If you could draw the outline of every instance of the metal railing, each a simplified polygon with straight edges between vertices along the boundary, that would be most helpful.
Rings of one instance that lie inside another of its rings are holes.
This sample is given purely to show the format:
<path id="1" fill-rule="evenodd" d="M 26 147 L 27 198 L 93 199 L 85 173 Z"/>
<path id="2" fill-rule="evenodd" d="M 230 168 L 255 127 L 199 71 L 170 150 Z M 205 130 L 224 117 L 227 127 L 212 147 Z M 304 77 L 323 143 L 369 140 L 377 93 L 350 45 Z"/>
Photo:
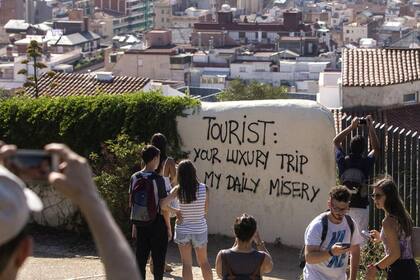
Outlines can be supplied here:
<path id="1" fill-rule="evenodd" d="M 399 193 L 404 202 L 406 208 L 411 215 L 413 221 L 416 226 L 420 226 L 420 156 L 419 152 L 420 148 L 420 132 L 408 130 L 399 127 L 386 125 L 382 123 L 374 122 L 374 127 L 379 140 L 380 145 L 379 154 L 376 158 L 374 169 L 369 179 L 370 185 L 376 180 L 386 174 L 392 176 L 399 189 Z M 370 205 L 370 226 L 377 229 L 380 228 L 383 212 L 375 208 L 372 202 Z M 347 137 L 343 144 L 344 152 L 348 152 L 351 138 L 357 134 L 364 135 L 368 142 L 370 148 L 370 142 L 368 139 L 368 132 L 366 127 L 361 126 Z M 345 116 L 341 119 L 341 123 L 338 130 L 342 130 L 351 124 L 352 116 Z"/>

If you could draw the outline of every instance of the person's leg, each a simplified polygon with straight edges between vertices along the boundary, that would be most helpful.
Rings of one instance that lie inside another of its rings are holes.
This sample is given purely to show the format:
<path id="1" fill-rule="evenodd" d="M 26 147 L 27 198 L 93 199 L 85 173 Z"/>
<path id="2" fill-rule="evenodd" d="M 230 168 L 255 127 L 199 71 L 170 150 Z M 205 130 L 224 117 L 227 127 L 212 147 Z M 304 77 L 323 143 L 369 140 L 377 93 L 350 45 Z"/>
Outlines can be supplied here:
<path id="1" fill-rule="evenodd" d="M 195 250 L 197 261 L 201 269 L 203 277 L 204 280 L 209 280 L 213 279 L 213 277 L 211 267 L 208 260 L 207 251 L 208 235 L 207 230 L 206 232 L 199 234 L 193 234 L 192 237 L 192 242 Z"/>
<path id="2" fill-rule="evenodd" d="M 369 208 L 355 208 L 351 207 L 349 211 L 349 215 L 354 221 L 357 225 L 359 229 L 359 231 L 366 230 L 364 231 L 369 231 Z M 361 246 L 362 248 L 367 242 L 366 238 Z"/>
<path id="3" fill-rule="evenodd" d="M 204 280 L 209 280 L 213 279 L 213 277 L 211 267 L 208 260 L 207 253 L 207 245 L 203 245 L 205 246 L 195 248 L 195 250 L 197 261 L 201 269 L 203 277 Z"/>
<path id="4" fill-rule="evenodd" d="M 157 280 L 163 279 L 165 259 L 167 249 L 168 241 L 167 229 L 165 223 L 164 219 L 160 214 L 156 219 L 152 226 L 153 230 L 151 236 L 151 248 L 153 263 L 153 271 L 154 279 Z"/>
<path id="5" fill-rule="evenodd" d="M 182 272 L 182 279 L 185 280 L 191 280 L 193 279 L 192 268 L 192 247 L 191 243 L 188 243 L 184 244 L 178 244 L 178 247 L 180 252 L 182 264 L 183 265 Z"/>
<path id="6" fill-rule="evenodd" d="M 146 272 L 145 267 L 146 269 L 147 260 L 150 253 L 150 240 L 148 234 L 148 229 L 145 227 L 137 227 L 136 256 L 137 261 L 140 272 L 143 279 L 145 279 Z"/>
<path id="7" fill-rule="evenodd" d="M 172 241 L 173 233 L 171 225 L 170 216 L 170 211 L 163 211 L 164 221 L 165 219 L 165 224 L 167 228 L 168 238 L 168 243 L 171 239 Z M 171 272 L 173 271 L 171 267 L 165 262 L 165 266 L 164 271 L 167 272 Z"/>

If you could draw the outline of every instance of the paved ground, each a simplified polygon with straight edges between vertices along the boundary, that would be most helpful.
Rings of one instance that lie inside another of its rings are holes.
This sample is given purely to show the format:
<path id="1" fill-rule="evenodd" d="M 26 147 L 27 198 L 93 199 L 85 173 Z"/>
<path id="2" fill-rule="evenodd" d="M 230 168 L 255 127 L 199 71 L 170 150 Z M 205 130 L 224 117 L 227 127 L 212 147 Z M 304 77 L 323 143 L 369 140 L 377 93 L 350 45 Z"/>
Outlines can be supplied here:
<path id="1" fill-rule="evenodd" d="M 37 230 L 34 235 L 35 243 L 34 256 L 27 261 L 18 277 L 18 280 L 50 280 L 87 279 L 105 279 L 103 267 L 96 253 L 92 242 L 87 238 L 82 238 L 74 234 L 58 232 L 45 232 L 41 230 Z M 297 266 L 299 250 L 281 246 L 268 245 L 268 248 L 274 258 L 275 270 L 263 279 L 284 279 L 293 280 L 298 278 L 299 270 Z M 165 275 L 165 279 L 182 279 L 182 270 L 178 250 L 175 244 L 171 243 L 168 250 L 167 261 L 173 267 L 174 271 Z M 214 268 L 214 263 L 217 252 L 221 248 L 227 248 L 231 246 L 232 242 L 231 238 L 216 236 L 210 236 L 209 241 L 210 246 L 208 251 L 211 264 Z M 194 279 L 201 279 L 201 273 L 199 268 L 195 264 L 194 271 Z M 149 274 L 146 279 L 152 279 Z"/>

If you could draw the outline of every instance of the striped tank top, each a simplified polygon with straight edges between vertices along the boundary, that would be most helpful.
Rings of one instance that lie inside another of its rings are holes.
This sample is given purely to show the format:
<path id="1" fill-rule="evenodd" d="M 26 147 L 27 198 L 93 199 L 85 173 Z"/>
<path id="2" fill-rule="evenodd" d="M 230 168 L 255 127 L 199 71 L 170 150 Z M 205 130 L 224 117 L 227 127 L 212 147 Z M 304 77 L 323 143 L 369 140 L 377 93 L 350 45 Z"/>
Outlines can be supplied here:
<path id="1" fill-rule="evenodd" d="M 206 188 L 204 184 L 200 183 L 198 187 L 196 196 L 196 200 L 190 203 L 179 203 L 179 208 L 181 212 L 183 218 L 181 224 L 176 224 L 175 229 L 178 233 L 183 234 L 199 234 L 203 233 L 207 231 L 207 223 L 205 215 Z"/>

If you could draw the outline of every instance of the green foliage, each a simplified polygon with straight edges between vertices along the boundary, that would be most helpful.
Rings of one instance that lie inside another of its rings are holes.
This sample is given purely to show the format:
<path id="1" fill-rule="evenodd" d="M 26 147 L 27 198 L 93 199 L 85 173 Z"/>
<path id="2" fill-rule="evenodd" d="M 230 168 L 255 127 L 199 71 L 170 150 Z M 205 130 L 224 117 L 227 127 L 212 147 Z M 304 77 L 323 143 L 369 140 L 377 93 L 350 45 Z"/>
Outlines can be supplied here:
<path id="1" fill-rule="evenodd" d="M 234 80 L 229 83 L 229 87 L 219 94 L 217 97 L 219 101 L 225 101 L 248 100 L 252 100 L 275 99 L 287 99 L 287 87 L 274 87 L 268 84 L 264 84 L 257 81 L 253 81 L 249 84 L 245 84 L 245 83 L 239 80 Z"/>
<path id="2" fill-rule="evenodd" d="M 131 175 L 140 169 L 140 152 L 144 145 L 131 140 L 127 134 L 121 134 L 114 140 L 110 140 L 105 142 L 100 153 L 92 153 L 89 157 L 91 161 L 96 184 L 100 193 L 106 202 L 113 216 L 116 220 L 122 230 L 127 234 L 130 232 L 129 223 L 128 194 L 128 188 Z"/>
<path id="3" fill-rule="evenodd" d="M 43 69 L 48 67 L 43 63 L 38 60 L 42 55 L 42 49 L 41 47 L 36 40 L 32 40 L 29 45 L 27 49 L 27 55 L 28 59 L 22 60 L 21 63 L 25 65 L 28 65 L 30 61 L 33 61 L 33 72 L 34 72 L 33 76 L 28 75 L 28 73 L 26 69 L 18 70 L 18 74 L 22 75 L 26 75 L 28 81 L 22 85 L 26 88 L 34 88 L 35 90 L 35 97 L 37 98 L 39 95 L 38 82 L 37 78 L 38 72 L 39 69 Z"/>
<path id="4" fill-rule="evenodd" d="M 134 141 L 138 143 L 147 142 L 153 133 L 160 132 L 164 133 L 170 141 L 171 146 L 175 151 L 179 146 L 179 140 L 176 128 L 176 117 L 180 115 L 185 108 L 197 105 L 198 101 L 189 98 L 171 97 L 165 97 L 157 93 L 137 93 L 116 96 L 104 95 L 85 97 L 50 98 L 44 97 L 36 99 L 25 97 L 16 97 L 4 100 L 0 104 L 0 138 L 6 142 L 15 144 L 22 148 L 41 148 L 46 144 L 52 142 L 61 142 L 65 143 L 82 155 L 87 156 L 92 152 L 100 151 L 101 144 L 107 140 L 114 139 L 121 133 L 125 133 Z"/>
<path id="5" fill-rule="evenodd" d="M 363 280 L 366 279 L 366 274 L 368 265 L 377 263 L 378 261 L 384 257 L 384 249 L 382 243 L 375 243 L 372 241 L 368 241 L 368 242 L 361 251 L 361 255 L 359 269 L 357 279 Z M 385 280 L 386 278 L 386 273 L 384 272 L 378 272 L 376 278 L 378 280 Z"/>

